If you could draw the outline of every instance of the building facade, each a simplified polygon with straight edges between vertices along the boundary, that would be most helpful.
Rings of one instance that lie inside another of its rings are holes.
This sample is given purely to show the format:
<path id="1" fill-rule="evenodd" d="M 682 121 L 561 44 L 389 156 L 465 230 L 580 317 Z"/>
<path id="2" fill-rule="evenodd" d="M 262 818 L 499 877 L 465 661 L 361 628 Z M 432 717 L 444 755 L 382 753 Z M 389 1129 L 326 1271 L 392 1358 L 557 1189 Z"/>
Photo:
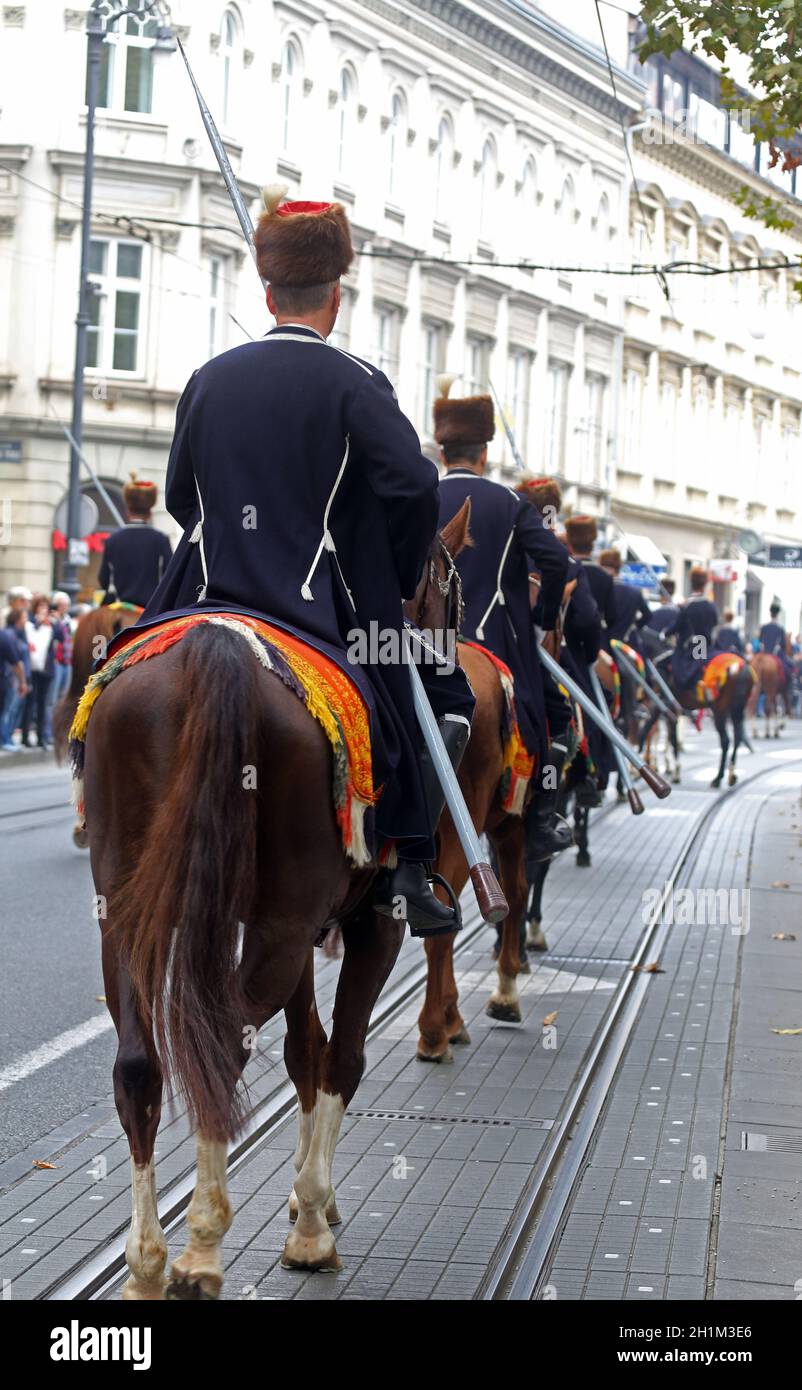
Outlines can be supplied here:
<path id="1" fill-rule="evenodd" d="M 620 9 L 604 10 L 616 95 L 597 31 L 594 5 L 568 7 L 490 0 L 172 0 L 171 14 L 255 216 L 260 186 L 280 179 L 294 196 L 338 199 L 347 207 L 357 251 L 334 340 L 383 367 L 424 441 L 429 441 L 436 376 L 448 370 L 465 393 L 494 388 L 529 468 L 561 474 L 568 506 L 609 518 L 608 536 L 648 534 L 680 581 L 691 560 L 709 560 L 737 576 L 717 597 L 743 601 L 748 574 L 736 535 L 747 526 L 776 539 L 792 539 L 802 530 L 802 502 L 793 465 L 802 399 L 791 347 L 798 317 L 786 272 L 704 280 L 672 276 L 668 302 L 654 279 L 615 274 L 639 260 L 751 258 L 769 238 L 743 220 L 728 195 L 745 175 L 732 154 L 694 138 L 653 141 L 647 125 L 630 137 L 637 183 L 632 185 L 623 133 L 663 91 L 662 79 L 632 66 L 630 20 Z M 105 44 L 97 125 L 92 244 L 93 313 L 85 404 L 84 453 L 115 499 L 132 468 L 162 485 L 176 404 L 186 379 L 203 360 L 269 327 L 263 295 L 218 176 L 180 56 L 153 52 L 154 22 L 143 12 Z M 60 422 L 68 422 L 74 348 L 85 122 L 85 7 L 38 0 L 0 9 L 0 583 L 49 588 L 59 573 L 58 505 L 66 490 L 69 451 Z M 500 477 L 514 474 L 512 452 L 500 428 L 490 453 Z M 90 592 L 108 514 L 101 501 L 93 561 L 81 578 Z M 797 228 L 770 241 L 773 251 L 799 255 Z M 794 629 L 792 579 L 786 616 Z M 31 101 L 31 73 L 43 91 Z"/>

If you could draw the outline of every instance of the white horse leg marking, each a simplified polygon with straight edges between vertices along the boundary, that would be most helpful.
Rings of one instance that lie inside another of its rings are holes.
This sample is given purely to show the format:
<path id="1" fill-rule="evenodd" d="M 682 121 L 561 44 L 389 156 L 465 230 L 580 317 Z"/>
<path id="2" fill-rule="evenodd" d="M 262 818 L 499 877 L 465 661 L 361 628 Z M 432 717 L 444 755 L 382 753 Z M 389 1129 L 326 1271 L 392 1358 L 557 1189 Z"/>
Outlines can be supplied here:
<path id="1" fill-rule="evenodd" d="M 153 1160 L 139 1167 L 131 1158 L 132 1186 L 132 1221 L 125 1250 L 130 1275 L 123 1287 L 122 1296 L 123 1300 L 159 1300 L 163 1298 L 165 1285 L 164 1272 L 167 1256 L 167 1243 L 159 1221 L 156 1201 L 155 1166 Z"/>
<path id="2" fill-rule="evenodd" d="M 297 1221 L 286 1240 L 282 1261 L 283 1267 L 339 1270 L 341 1266 L 327 1216 L 333 1197 L 331 1174 L 334 1153 L 345 1108 L 341 1097 L 319 1092 L 314 1112 L 314 1126 L 307 1152 L 294 1186 L 298 1207 Z"/>
<path id="3" fill-rule="evenodd" d="M 199 1286 L 202 1296 L 217 1299 L 224 1279 L 219 1245 L 234 1218 L 228 1197 L 226 1164 L 227 1144 L 197 1135 L 197 1181 L 187 1214 L 190 1237 L 186 1249 L 172 1264 L 171 1275 L 172 1283 L 179 1286 L 175 1291 L 177 1297 L 181 1297 L 180 1286 Z"/>

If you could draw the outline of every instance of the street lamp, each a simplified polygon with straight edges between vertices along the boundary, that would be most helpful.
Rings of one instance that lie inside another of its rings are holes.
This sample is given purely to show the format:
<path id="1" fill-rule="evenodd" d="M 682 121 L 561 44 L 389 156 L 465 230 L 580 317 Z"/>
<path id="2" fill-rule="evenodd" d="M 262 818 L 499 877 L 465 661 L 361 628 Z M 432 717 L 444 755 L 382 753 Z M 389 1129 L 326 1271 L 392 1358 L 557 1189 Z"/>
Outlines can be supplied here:
<path id="1" fill-rule="evenodd" d="M 174 52 L 176 47 L 169 21 L 171 12 L 164 0 L 140 0 L 127 4 L 122 0 L 93 0 L 87 15 L 87 117 L 81 234 L 81 253 L 73 391 L 67 519 L 67 553 L 61 585 L 74 601 L 79 589 L 78 570 L 82 562 L 80 516 L 80 469 L 82 436 L 84 383 L 91 286 L 88 277 L 91 231 L 91 208 L 93 187 L 95 116 L 98 96 L 102 45 L 106 36 L 123 18 L 151 15 L 160 21 L 152 48 L 154 52 Z M 109 14 L 109 5 L 117 7 Z"/>

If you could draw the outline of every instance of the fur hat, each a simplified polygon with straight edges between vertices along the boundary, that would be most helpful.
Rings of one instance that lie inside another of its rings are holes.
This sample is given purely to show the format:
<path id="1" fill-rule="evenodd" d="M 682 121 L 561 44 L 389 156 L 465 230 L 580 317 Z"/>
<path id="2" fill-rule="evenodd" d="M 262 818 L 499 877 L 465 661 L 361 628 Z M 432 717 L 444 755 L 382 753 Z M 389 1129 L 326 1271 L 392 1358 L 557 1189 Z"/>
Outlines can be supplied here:
<path id="1" fill-rule="evenodd" d="M 348 270 L 353 258 L 350 227 L 342 204 L 300 201 L 282 202 L 288 188 L 284 185 L 271 185 L 263 190 L 264 212 L 259 219 L 254 237 L 258 268 L 262 278 L 280 287 L 301 287 L 325 284 L 337 280 Z"/>
<path id="2" fill-rule="evenodd" d="M 523 497 L 532 502 L 542 511 L 547 506 L 552 507 L 555 512 L 559 512 L 562 504 L 561 492 L 558 484 L 554 478 L 525 476 L 518 484 L 515 490 Z"/>
<path id="3" fill-rule="evenodd" d="M 610 548 L 602 551 L 599 557 L 599 564 L 606 568 L 614 570 L 617 574 L 621 567 L 622 559 L 620 552 L 616 549 Z"/>
<path id="4" fill-rule="evenodd" d="M 708 572 L 706 568 L 702 566 L 694 565 L 689 572 L 689 579 L 692 589 L 700 589 L 706 585 L 708 578 Z"/>
<path id="5" fill-rule="evenodd" d="M 436 383 L 441 394 L 434 400 L 434 436 L 439 445 L 459 444 L 468 445 L 485 444 L 493 438 L 495 431 L 493 402 L 489 395 L 453 399 L 449 399 L 449 392 L 454 379 L 450 376 L 439 376 Z"/>
<path id="6" fill-rule="evenodd" d="M 580 514 L 569 517 L 565 524 L 569 544 L 573 550 L 589 553 L 597 537 L 597 524 L 596 519 L 590 516 Z"/>
<path id="7" fill-rule="evenodd" d="M 126 507 L 131 514 L 137 516 L 147 515 L 154 508 L 158 494 L 156 485 L 151 482 L 138 479 L 136 473 L 132 471 L 130 475 L 130 482 L 125 484 L 123 490 L 123 496 Z"/>

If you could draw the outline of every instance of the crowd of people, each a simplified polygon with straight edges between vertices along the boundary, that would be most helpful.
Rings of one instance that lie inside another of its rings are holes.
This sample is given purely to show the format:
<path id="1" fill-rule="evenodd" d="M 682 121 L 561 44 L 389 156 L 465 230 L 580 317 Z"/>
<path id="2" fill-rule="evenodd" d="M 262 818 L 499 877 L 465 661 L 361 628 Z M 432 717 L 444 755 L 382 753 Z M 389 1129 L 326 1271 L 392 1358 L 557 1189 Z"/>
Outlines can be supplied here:
<path id="1" fill-rule="evenodd" d="M 70 612 L 70 597 L 62 591 L 35 594 L 22 585 L 11 588 L 0 631 L 0 752 L 9 753 L 33 747 L 52 748 L 52 717 L 55 706 L 70 685 L 72 636 L 78 618 Z"/>

